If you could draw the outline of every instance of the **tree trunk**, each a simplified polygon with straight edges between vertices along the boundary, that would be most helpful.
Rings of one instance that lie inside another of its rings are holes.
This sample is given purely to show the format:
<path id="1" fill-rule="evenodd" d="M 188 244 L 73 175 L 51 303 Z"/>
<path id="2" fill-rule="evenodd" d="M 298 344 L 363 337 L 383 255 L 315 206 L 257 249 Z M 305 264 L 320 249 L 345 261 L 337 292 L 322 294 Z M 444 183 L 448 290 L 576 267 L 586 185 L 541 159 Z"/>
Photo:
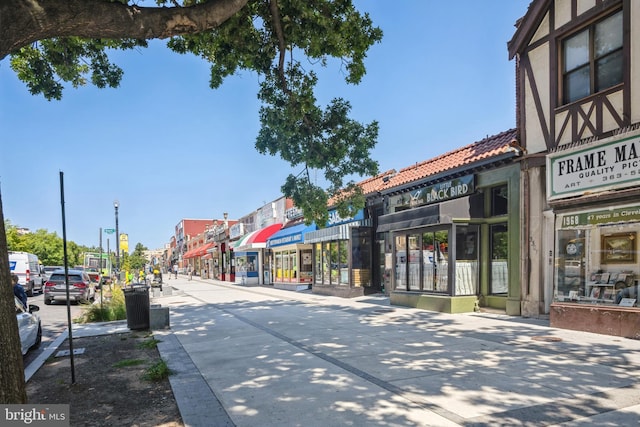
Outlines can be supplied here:
<path id="1" fill-rule="evenodd" d="M 9 267 L 8 251 L 2 206 L 1 192 L 0 195 L 0 316 L 0 403 L 7 404 L 16 404 L 27 403 L 26 388 L 24 377 L 24 368 L 17 322 L 12 284 Z"/>
<path id="2" fill-rule="evenodd" d="M 1 0 L 0 5 L 0 60 L 15 50 L 40 40 L 61 37 L 70 37 L 114 39 L 125 38 L 144 39 L 167 38 L 172 36 L 197 33 L 216 28 L 245 6 L 248 0 L 214 0 L 188 7 L 145 7 L 131 6 L 112 0 L 50 0 L 36 1 L 14 0 Z"/>

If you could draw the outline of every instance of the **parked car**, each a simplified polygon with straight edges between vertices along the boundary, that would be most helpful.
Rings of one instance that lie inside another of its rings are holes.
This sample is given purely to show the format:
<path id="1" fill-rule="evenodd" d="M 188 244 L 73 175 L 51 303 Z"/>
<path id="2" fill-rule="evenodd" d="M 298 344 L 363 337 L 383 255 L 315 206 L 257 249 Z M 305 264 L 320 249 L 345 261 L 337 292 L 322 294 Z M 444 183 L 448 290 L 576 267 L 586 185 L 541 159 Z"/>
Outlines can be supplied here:
<path id="1" fill-rule="evenodd" d="M 84 268 L 84 270 L 89 276 L 91 280 L 94 284 L 94 286 L 98 286 L 101 282 L 100 277 L 101 276 L 97 268 L 90 268 L 86 267 L 88 268 Z"/>
<path id="2" fill-rule="evenodd" d="M 69 300 L 77 303 L 93 301 L 95 294 L 95 287 L 90 277 L 85 271 L 74 269 L 68 270 L 69 290 Z M 65 274 L 65 269 L 55 270 L 51 275 L 50 279 L 46 282 L 44 292 L 44 304 L 49 305 L 54 301 L 67 301 L 67 296 Z"/>
<path id="3" fill-rule="evenodd" d="M 19 283 L 24 289 L 28 296 L 32 297 L 36 291 L 42 293 L 44 281 L 43 275 L 44 276 L 38 257 L 34 254 L 23 252 L 19 252 L 9 251 L 9 265 L 11 273 L 16 274 L 19 278 Z"/>
<path id="4" fill-rule="evenodd" d="M 52 272 L 59 269 L 64 269 L 64 267 L 60 266 L 44 266 L 43 269 L 43 276 L 44 282 L 48 281 Z"/>
<path id="5" fill-rule="evenodd" d="M 30 349 L 38 347 L 40 345 L 42 337 L 42 330 L 40 317 L 35 313 L 39 310 L 39 306 L 30 304 L 27 310 L 18 298 L 14 297 L 17 320 L 18 324 L 22 355 L 25 355 Z"/>

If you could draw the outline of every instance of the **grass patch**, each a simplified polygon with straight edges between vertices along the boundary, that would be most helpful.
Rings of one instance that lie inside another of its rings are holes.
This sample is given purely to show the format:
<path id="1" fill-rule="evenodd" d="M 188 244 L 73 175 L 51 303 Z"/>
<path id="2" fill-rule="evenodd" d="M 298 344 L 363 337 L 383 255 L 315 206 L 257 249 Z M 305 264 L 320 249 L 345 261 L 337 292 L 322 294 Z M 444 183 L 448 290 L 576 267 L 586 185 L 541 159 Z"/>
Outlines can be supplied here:
<path id="1" fill-rule="evenodd" d="M 145 349 L 152 349 L 157 348 L 157 344 L 162 341 L 152 338 L 144 341 L 138 344 L 138 348 Z"/>
<path id="2" fill-rule="evenodd" d="M 111 298 L 105 301 L 101 304 L 91 304 L 83 307 L 83 313 L 79 318 L 75 319 L 78 323 L 85 323 L 109 321 L 122 320 L 126 319 L 126 310 L 124 294 L 122 290 L 119 286 L 113 286 L 111 292 Z"/>
<path id="3" fill-rule="evenodd" d="M 149 381 L 161 381 L 169 377 L 172 373 L 164 360 L 161 360 L 156 363 L 145 370 L 144 374 L 142 376 L 143 379 Z"/>
<path id="4" fill-rule="evenodd" d="M 116 368 L 125 367 L 135 366 L 140 365 L 145 363 L 145 360 L 139 359 L 124 359 L 112 365 L 112 366 Z"/>

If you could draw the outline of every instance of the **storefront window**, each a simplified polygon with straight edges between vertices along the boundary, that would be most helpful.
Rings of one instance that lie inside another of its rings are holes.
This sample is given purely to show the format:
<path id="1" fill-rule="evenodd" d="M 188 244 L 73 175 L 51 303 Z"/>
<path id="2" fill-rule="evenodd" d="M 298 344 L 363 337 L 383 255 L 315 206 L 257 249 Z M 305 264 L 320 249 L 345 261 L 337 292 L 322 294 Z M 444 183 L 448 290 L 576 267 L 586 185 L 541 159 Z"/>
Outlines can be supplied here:
<path id="1" fill-rule="evenodd" d="M 352 286 L 371 286 L 371 251 L 370 253 L 371 230 L 367 228 L 359 228 L 353 227 L 351 230 L 351 262 Z M 379 266 L 384 267 L 383 262 Z"/>
<path id="2" fill-rule="evenodd" d="M 396 259 L 395 272 L 395 289 L 402 290 L 407 290 L 406 274 L 407 270 L 407 235 L 399 235 L 395 237 L 395 255 Z"/>
<path id="3" fill-rule="evenodd" d="M 281 252 L 275 252 L 275 268 L 276 280 L 281 281 L 282 281 L 284 277 L 283 272 L 283 253 Z"/>
<path id="4" fill-rule="evenodd" d="M 325 242 L 323 245 L 323 282 L 326 286 L 331 284 L 330 275 L 330 258 L 331 260 L 330 253 L 330 242 Z"/>
<path id="5" fill-rule="evenodd" d="M 555 285 L 554 295 L 556 300 L 580 303 L 617 305 L 632 307 L 638 307 L 638 275 L 640 270 L 637 241 L 640 230 L 640 222 L 597 223 L 603 219 L 624 218 L 635 219 L 640 208 L 639 207 L 612 209 L 605 211 L 572 214 L 559 217 L 560 228 L 556 234 Z"/>
<path id="6" fill-rule="evenodd" d="M 422 255 L 423 271 L 423 289 L 430 291 L 446 292 L 448 288 L 448 230 L 443 230 L 439 231 L 427 231 L 422 234 L 422 245 L 423 251 Z"/>
<path id="7" fill-rule="evenodd" d="M 456 229 L 456 257 L 455 266 L 456 288 L 455 295 L 473 295 L 477 293 L 479 288 L 478 249 L 479 241 L 478 226 L 458 226 Z"/>
<path id="8" fill-rule="evenodd" d="M 297 280 L 297 274 L 296 251 L 288 251 L 286 254 L 286 258 L 287 260 L 285 265 L 287 269 L 286 273 L 286 277 L 289 281 L 293 281 Z"/>
<path id="9" fill-rule="evenodd" d="M 349 276 L 348 253 L 348 240 L 341 240 L 336 243 L 338 243 L 338 257 L 339 261 L 337 266 L 339 273 L 339 285 L 349 285 Z"/>
<path id="10" fill-rule="evenodd" d="M 422 262 L 421 251 L 421 234 L 410 234 L 408 237 L 409 257 L 408 262 L 408 284 L 409 290 L 420 290 L 421 266 Z"/>
<path id="11" fill-rule="evenodd" d="M 491 258 L 490 281 L 490 293 L 494 295 L 507 294 L 508 290 L 508 229 L 507 224 L 490 225 L 490 250 Z"/>
<path id="12" fill-rule="evenodd" d="M 301 263 L 299 271 L 299 275 L 298 280 L 302 282 L 312 282 L 313 274 L 312 249 L 303 249 L 300 251 L 301 259 Z"/>
<path id="13" fill-rule="evenodd" d="M 502 185 L 491 189 L 491 216 L 499 216 L 508 214 L 508 189 L 507 185 Z"/>
<path id="14" fill-rule="evenodd" d="M 400 290 L 446 292 L 448 288 L 448 230 L 440 230 L 438 231 L 427 231 L 420 233 L 403 234 L 395 236 L 396 254 L 396 264 L 395 268 L 396 288 Z"/>
<path id="15" fill-rule="evenodd" d="M 322 283 L 323 274 L 322 251 L 322 243 L 317 243 L 314 245 L 315 253 L 315 283 Z"/>
<path id="16" fill-rule="evenodd" d="M 330 241 L 330 266 L 331 270 L 330 274 L 331 278 L 331 284 L 337 285 L 339 282 L 339 264 L 338 249 L 338 245 L 336 241 Z"/>

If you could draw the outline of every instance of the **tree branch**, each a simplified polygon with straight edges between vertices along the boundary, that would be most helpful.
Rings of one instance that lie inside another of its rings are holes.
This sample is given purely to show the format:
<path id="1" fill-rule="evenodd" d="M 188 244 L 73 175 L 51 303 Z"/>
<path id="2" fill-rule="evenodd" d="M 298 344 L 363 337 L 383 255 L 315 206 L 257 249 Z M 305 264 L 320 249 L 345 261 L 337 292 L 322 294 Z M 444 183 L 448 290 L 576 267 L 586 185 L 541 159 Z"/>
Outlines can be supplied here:
<path id="1" fill-rule="evenodd" d="M 4 0 L 0 2 L 0 61 L 13 51 L 36 41 L 51 38 L 76 36 L 83 38 L 96 38 L 115 39 L 122 38 L 145 39 L 162 39 L 178 35 L 198 33 L 218 27 L 245 6 L 249 0 L 213 0 L 187 7 L 138 7 L 108 0 L 48 0 L 44 1 Z"/>
<path id="2" fill-rule="evenodd" d="M 270 12 L 271 12 L 273 29 L 276 36 L 278 40 L 279 52 L 279 56 L 278 69 L 282 85 L 283 85 L 283 90 L 288 93 L 289 92 L 287 88 L 286 79 L 284 73 L 284 66 L 286 51 L 286 44 L 282 28 L 278 5 L 277 0 L 269 0 Z"/>

